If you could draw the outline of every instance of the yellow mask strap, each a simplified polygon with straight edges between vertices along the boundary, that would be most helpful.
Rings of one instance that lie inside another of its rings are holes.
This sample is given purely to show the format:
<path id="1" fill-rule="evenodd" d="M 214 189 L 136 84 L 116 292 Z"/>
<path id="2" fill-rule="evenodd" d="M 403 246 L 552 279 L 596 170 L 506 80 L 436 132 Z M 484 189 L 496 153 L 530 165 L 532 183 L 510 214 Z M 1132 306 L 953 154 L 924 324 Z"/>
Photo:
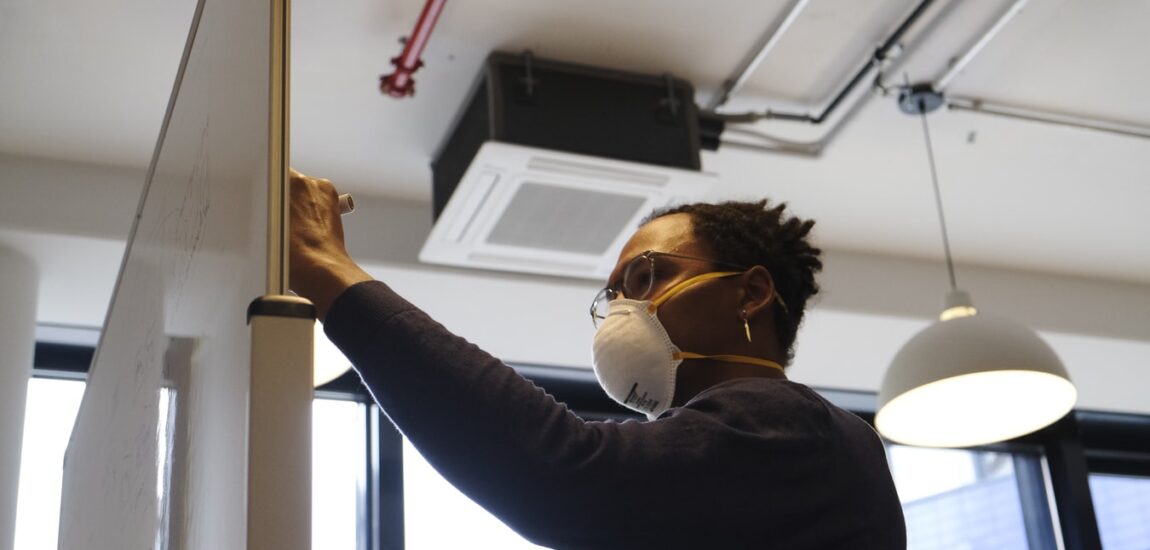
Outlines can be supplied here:
<path id="1" fill-rule="evenodd" d="M 674 285 L 653 301 L 649 307 L 649 312 L 654 313 L 657 308 L 675 295 L 681 292 L 692 285 L 709 280 L 739 275 L 744 272 L 738 272 L 724 271 L 705 273 L 689 278 Z"/>
<path id="2" fill-rule="evenodd" d="M 674 359 L 711 359 L 723 362 L 727 362 L 748 364 L 776 369 L 780 371 L 784 370 L 780 364 L 769 360 L 748 356 L 724 354 L 716 355 L 705 355 L 689 352 L 678 352 L 674 354 Z"/>

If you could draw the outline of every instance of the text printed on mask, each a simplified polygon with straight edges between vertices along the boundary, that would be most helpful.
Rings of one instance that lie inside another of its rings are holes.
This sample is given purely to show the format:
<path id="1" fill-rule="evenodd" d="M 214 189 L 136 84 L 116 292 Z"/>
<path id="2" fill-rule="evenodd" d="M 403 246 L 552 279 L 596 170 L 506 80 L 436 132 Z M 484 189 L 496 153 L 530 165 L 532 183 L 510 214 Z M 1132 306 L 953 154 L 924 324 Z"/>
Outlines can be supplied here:
<path id="1" fill-rule="evenodd" d="M 638 383 L 635 383 L 630 390 L 624 402 L 624 405 L 630 405 L 637 409 L 649 411 L 653 410 L 657 407 L 659 403 L 657 400 L 649 399 L 646 391 L 641 395 L 637 395 L 637 389 Z"/>

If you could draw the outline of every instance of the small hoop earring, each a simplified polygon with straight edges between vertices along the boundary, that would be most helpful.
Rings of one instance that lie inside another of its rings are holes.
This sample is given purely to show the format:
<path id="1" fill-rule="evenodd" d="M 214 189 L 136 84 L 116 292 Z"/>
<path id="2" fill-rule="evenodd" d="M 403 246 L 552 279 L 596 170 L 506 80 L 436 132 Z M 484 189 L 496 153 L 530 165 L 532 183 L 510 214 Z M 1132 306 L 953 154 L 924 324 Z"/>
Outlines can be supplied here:
<path id="1" fill-rule="evenodd" d="M 742 310 L 741 317 L 743 321 L 746 339 L 747 339 L 748 343 L 752 343 L 752 338 L 749 326 L 748 316 L 747 315 L 746 310 Z"/>

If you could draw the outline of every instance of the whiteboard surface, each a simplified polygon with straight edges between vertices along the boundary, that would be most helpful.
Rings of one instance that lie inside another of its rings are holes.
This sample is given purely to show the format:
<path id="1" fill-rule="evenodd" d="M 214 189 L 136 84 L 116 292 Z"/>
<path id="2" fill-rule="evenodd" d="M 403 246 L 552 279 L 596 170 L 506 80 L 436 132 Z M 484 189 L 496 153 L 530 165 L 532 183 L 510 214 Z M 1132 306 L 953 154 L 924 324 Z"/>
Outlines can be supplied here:
<path id="1" fill-rule="evenodd" d="M 175 548 L 241 548 L 245 546 L 246 419 L 250 345 L 245 313 L 248 302 L 265 293 L 268 159 L 269 153 L 269 35 L 271 11 L 268 0 L 200 0 L 140 206 L 65 460 L 60 545 L 62 549 Z"/>

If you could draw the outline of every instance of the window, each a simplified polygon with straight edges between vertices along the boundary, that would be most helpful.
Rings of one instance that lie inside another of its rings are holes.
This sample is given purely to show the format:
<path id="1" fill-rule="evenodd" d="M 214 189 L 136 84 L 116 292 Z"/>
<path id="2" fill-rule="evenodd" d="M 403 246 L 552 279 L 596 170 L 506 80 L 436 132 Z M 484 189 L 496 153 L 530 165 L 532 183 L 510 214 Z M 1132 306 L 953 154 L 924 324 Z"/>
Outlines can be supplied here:
<path id="1" fill-rule="evenodd" d="M 361 534 L 360 519 L 363 515 L 367 448 L 366 405 L 360 402 L 323 399 L 315 399 L 313 406 L 313 459 L 312 502 L 313 509 L 312 548 L 329 550 L 357 550 Z"/>
<path id="2" fill-rule="evenodd" d="M 18 493 L 14 548 L 36 550 L 56 548 L 61 496 L 63 458 L 84 390 L 85 383 L 75 380 L 34 378 L 29 381 Z"/>
<path id="3" fill-rule="evenodd" d="M 405 550 L 435 550 L 447 548 L 499 549 L 513 550 L 542 548 L 527 541 L 456 489 L 441 476 L 433 468 L 405 438 L 403 444 L 404 513 Z"/>
<path id="4" fill-rule="evenodd" d="M 1144 550 L 1150 546 L 1150 477 L 1140 477 L 1116 475 L 1090 474 L 1089 484 L 1102 543 L 1105 550 Z"/>
<path id="5" fill-rule="evenodd" d="M 999 446 L 992 451 L 927 449 L 890 445 L 887 452 L 907 520 L 909 548 L 1021 549 L 1062 547 L 1059 535 L 1067 536 L 1065 548 L 1093 547 L 1085 536 L 1086 546 L 1056 528 L 1046 487 L 1070 479 L 1083 489 L 1058 503 L 1064 519 L 1087 488 L 1086 461 L 1091 459 L 1089 485 L 1096 517 L 1077 518 L 1079 531 L 1094 530 L 1094 518 L 1106 550 L 1147 549 L 1150 536 L 1150 458 L 1150 417 L 1079 412 L 1075 415 L 1083 425 L 1082 438 L 1070 431 L 1061 459 L 1044 443 L 1051 433 Z M 327 549 L 406 548 L 412 550 L 452 548 L 535 549 L 531 545 L 447 483 L 398 433 L 358 387 L 358 377 L 349 377 L 355 384 L 320 393 L 314 407 L 313 547 Z M 14 547 L 31 550 L 56 549 L 62 459 L 85 385 L 81 381 L 44 378 L 30 380 Z M 604 397 L 594 380 L 557 377 L 544 386 L 587 418 L 617 418 L 623 415 Z M 51 354 L 55 362 L 86 366 L 92 354 L 89 347 L 83 355 Z M 38 345 L 37 368 L 59 367 L 42 357 Z M 867 408 L 840 403 L 849 409 L 864 412 Z M 1045 460 L 1036 448 L 1046 448 Z M 340 400 L 354 395 L 359 401 Z"/>
<path id="6" fill-rule="evenodd" d="M 891 445 L 887 448 L 892 471 L 902 504 L 907 525 L 908 548 L 918 550 L 962 548 L 996 550 L 1017 549 L 1026 550 L 1054 540 L 1042 482 L 1030 483 L 1031 475 L 1020 475 L 1016 469 L 1021 465 L 1025 472 L 1039 471 L 1037 455 L 948 449 L 929 449 Z M 1028 526 L 1028 518 L 1045 517 L 1044 525 Z"/>
<path id="7" fill-rule="evenodd" d="M 21 463 L 14 547 L 24 550 L 51 550 L 57 548 L 63 458 L 84 390 L 84 381 L 32 377 L 29 383 Z M 313 411 L 313 547 L 334 550 L 357 550 L 361 536 L 360 521 L 363 514 L 363 475 L 366 471 L 366 405 L 360 402 L 316 399 Z"/>

